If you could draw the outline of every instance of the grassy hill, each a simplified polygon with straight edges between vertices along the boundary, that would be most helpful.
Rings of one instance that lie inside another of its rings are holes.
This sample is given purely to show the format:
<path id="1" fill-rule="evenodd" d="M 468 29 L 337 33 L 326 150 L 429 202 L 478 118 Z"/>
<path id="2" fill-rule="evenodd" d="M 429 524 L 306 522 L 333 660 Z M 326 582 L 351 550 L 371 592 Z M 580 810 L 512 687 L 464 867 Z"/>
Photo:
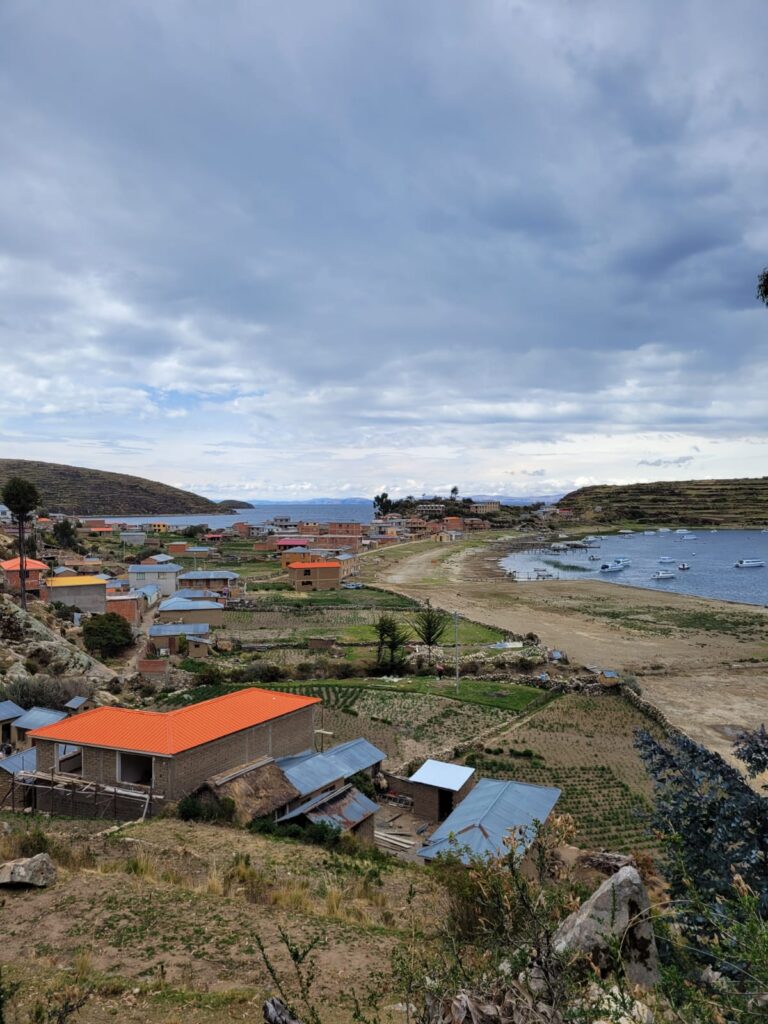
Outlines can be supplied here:
<path id="1" fill-rule="evenodd" d="M 0 459 L 0 487 L 12 476 L 20 476 L 35 483 L 42 497 L 42 507 L 50 511 L 78 515 L 139 515 L 220 513 L 229 507 L 228 502 L 217 503 L 196 494 L 143 478 L 122 474 L 59 464 L 13 459 Z"/>
<path id="2" fill-rule="evenodd" d="M 577 517 L 584 522 L 607 523 L 631 522 L 635 523 L 735 527 L 765 525 L 768 521 L 768 477 L 755 478 L 642 483 L 627 485 L 604 485 L 584 487 L 565 495 L 558 503 L 559 507 L 573 510 Z"/>

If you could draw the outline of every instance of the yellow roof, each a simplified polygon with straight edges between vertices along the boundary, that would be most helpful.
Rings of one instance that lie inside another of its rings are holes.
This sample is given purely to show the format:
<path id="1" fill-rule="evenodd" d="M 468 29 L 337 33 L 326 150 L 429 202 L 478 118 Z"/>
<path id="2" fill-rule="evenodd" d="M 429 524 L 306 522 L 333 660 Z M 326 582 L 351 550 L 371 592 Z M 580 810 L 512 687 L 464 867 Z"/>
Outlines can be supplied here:
<path id="1" fill-rule="evenodd" d="M 101 585 L 106 586 L 106 580 L 96 576 L 76 576 L 72 577 L 52 578 L 47 580 L 46 584 L 48 588 L 77 586 L 88 585 Z"/>

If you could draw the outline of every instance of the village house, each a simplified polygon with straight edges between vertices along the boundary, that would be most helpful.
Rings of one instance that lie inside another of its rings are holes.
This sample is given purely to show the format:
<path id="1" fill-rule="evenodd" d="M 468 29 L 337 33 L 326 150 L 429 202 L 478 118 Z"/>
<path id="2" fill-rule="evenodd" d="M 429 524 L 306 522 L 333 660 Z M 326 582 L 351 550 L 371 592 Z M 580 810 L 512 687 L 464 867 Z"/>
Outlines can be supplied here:
<path id="1" fill-rule="evenodd" d="M 224 608 L 219 602 L 207 600 L 188 600 L 183 597 L 173 597 L 164 601 L 159 605 L 157 613 L 157 621 L 161 623 L 208 623 L 210 627 L 222 626 L 224 622 Z"/>
<path id="2" fill-rule="evenodd" d="M 407 779 L 384 772 L 384 776 L 389 784 L 391 794 L 406 797 L 410 800 L 413 813 L 418 817 L 430 822 L 440 822 L 445 820 L 464 799 L 475 784 L 475 769 L 468 766 L 428 759 L 418 770 Z"/>
<path id="3" fill-rule="evenodd" d="M 216 591 L 208 590 L 204 588 L 192 588 L 190 587 L 175 591 L 173 598 L 180 598 L 189 601 L 217 601 L 223 608 L 226 603 L 226 599 Z"/>
<path id="4" fill-rule="evenodd" d="M 187 653 L 188 657 L 197 660 L 206 658 L 209 656 L 213 642 L 210 638 L 201 636 L 191 635 L 186 635 L 187 645 Z"/>
<path id="5" fill-rule="evenodd" d="M 501 510 L 501 501 L 487 500 L 485 501 L 471 502 L 470 507 L 470 511 L 474 514 L 490 514 L 502 511 Z"/>
<path id="6" fill-rule="evenodd" d="M 239 574 L 230 570 L 214 569 L 200 569 L 182 573 L 178 578 L 178 590 L 193 589 L 207 589 L 223 595 L 229 595 L 239 579 Z"/>
<path id="7" fill-rule="evenodd" d="M 166 550 L 168 554 L 173 556 L 182 555 L 186 553 L 188 546 L 188 542 L 184 541 L 176 541 L 174 542 L 169 542 L 166 547 Z"/>
<path id="8" fill-rule="evenodd" d="M 49 567 L 46 563 L 27 557 L 25 561 L 24 576 L 25 574 L 24 587 L 25 593 L 33 597 L 39 597 L 44 586 L 43 578 L 49 571 Z M 4 586 L 5 591 L 17 595 L 21 593 L 21 579 L 20 558 L 17 557 L 0 562 L 0 570 L 2 570 Z"/>
<path id="9" fill-rule="evenodd" d="M 142 560 L 141 565 L 163 565 L 173 563 L 174 561 L 173 557 L 167 553 L 159 551 Z"/>
<path id="10" fill-rule="evenodd" d="M 137 628 L 141 624 L 143 616 L 147 609 L 147 602 L 145 596 L 141 591 L 128 591 L 120 593 L 107 591 L 106 600 L 106 611 L 118 615 L 126 620 L 132 627 Z"/>
<path id="11" fill-rule="evenodd" d="M 34 730 L 60 721 L 68 717 L 67 712 L 34 706 L 11 722 L 10 743 L 17 750 L 25 749 L 33 744 L 33 739 L 29 734 Z"/>
<path id="12" fill-rule="evenodd" d="M 11 700 L 4 700 L 0 702 L 0 745 L 4 745 L 10 744 L 11 736 L 11 728 L 13 721 L 19 718 L 24 714 L 24 710 Z"/>
<path id="13" fill-rule="evenodd" d="M 51 603 L 59 603 L 66 606 L 75 608 L 81 612 L 91 614 L 103 614 L 106 610 L 106 580 L 96 576 L 79 576 L 73 577 L 51 577 L 46 582 L 46 600 Z"/>
<path id="14" fill-rule="evenodd" d="M 250 763 L 262 756 L 279 757 L 310 749 L 314 741 L 314 710 L 319 698 L 248 688 L 168 712 L 161 712 L 111 707 L 100 707 L 35 730 L 32 736 L 37 749 L 37 772 L 59 772 L 62 745 L 80 748 L 79 767 L 69 756 L 67 772 L 87 783 L 109 786 L 147 787 L 157 799 L 177 800 L 196 789 L 215 773 Z"/>
<path id="15" fill-rule="evenodd" d="M 57 566 L 52 570 L 52 574 L 55 578 L 72 577 L 78 576 L 77 572 L 74 568 L 65 566 Z"/>
<path id="16" fill-rule="evenodd" d="M 159 589 L 161 596 L 170 597 L 178 588 L 179 575 L 183 567 L 173 562 L 168 562 L 161 565 L 130 565 L 127 570 L 131 589 L 138 589 L 147 584 L 155 584 Z"/>
<path id="17" fill-rule="evenodd" d="M 183 639 L 188 641 L 192 637 L 208 637 L 210 632 L 210 624 L 206 623 L 160 623 L 151 625 L 148 631 L 149 645 L 157 655 L 164 657 L 178 655 Z"/>
<path id="18" fill-rule="evenodd" d="M 119 533 L 119 538 L 122 543 L 128 546 L 142 547 L 146 542 L 146 533 L 142 531 L 130 530 L 126 530 Z"/>
<path id="19" fill-rule="evenodd" d="M 341 583 L 341 563 L 336 560 L 310 562 L 306 561 L 292 562 L 288 567 L 289 580 L 296 591 L 306 590 L 311 591 L 340 589 Z"/>

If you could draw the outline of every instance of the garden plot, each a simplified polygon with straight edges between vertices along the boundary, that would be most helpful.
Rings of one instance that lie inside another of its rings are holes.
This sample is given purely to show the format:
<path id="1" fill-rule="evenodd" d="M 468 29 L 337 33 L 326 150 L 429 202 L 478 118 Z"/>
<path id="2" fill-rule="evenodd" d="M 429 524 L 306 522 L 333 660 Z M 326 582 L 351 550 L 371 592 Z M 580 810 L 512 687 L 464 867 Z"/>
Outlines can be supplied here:
<path id="1" fill-rule="evenodd" d="M 654 843 L 647 835 L 643 817 L 650 804 L 652 789 L 641 760 L 633 745 L 634 731 L 642 728 L 656 734 L 658 727 L 618 695 L 585 696 L 567 695 L 543 708 L 528 721 L 491 743 L 476 758 L 477 769 L 484 775 L 559 787 L 563 792 L 557 810 L 573 815 L 577 826 L 576 844 L 585 846 L 625 850 L 653 848 Z"/>
<path id="2" fill-rule="evenodd" d="M 342 705 L 331 701 L 343 699 L 323 694 L 322 728 L 333 732 L 333 744 L 362 735 L 388 753 L 386 766 L 391 771 L 411 762 L 420 762 L 431 756 L 451 754 L 454 747 L 503 728 L 512 718 L 509 712 L 496 708 L 474 705 L 454 700 L 426 695 L 357 688 L 328 688 L 329 692 L 335 690 L 345 694 L 356 694 L 356 698 Z"/>

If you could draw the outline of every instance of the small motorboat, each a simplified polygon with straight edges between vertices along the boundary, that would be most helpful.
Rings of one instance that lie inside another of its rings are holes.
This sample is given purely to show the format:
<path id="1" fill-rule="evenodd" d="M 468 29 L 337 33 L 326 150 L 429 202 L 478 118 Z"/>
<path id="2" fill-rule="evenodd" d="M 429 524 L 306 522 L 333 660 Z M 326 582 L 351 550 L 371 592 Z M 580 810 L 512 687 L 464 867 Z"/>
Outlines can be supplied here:
<path id="1" fill-rule="evenodd" d="M 681 540 L 686 541 L 693 540 L 697 539 L 695 535 L 691 533 L 686 533 L 681 536 Z"/>
<path id="2" fill-rule="evenodd" d="M 642 533 L 646 536 L 654 536 L 656 535 L 656 531 L 652 530 L 646 530 Z"/>
<path id="3" fill-rule="evenodd" d="M 735 564 L 735 568 L 750 568 L 765 567 L 765 560 L 752 558 L 750 559 L 740 559 Z"/>
<path id="4" fill-rule="evenodd" d="M 657 570 L 652 574 L 651 579 L 656 580 L 665 580 L 674 579 L 676 574 L 674 572 L 667 570 Z"/>
<path id="5" fill-rule="evenodd" d="M 678 571 L 683 571 L 690 570 L 691 566 L 687 563 L 685 562 L 681 562 L 678 566 Z"/>
<path id="6" fill-rule="evenodd" d="M 592 554 L 588 556 L 588 560 L 591 561 L 599 561 L 601 557 L 595 554 Z"/>
<path id="7" fill-rule="evenodd" d="M 676 560 L 671 556 L 662 556 L 657 560 L 661 563 L 672 563 Z"/>
<path id="8" fill-rule="evenodd" d="M 603 563 L 600 568 L 600 572 L 602 573 L 621 572 L 626 566 L 621 562 L 615 561 L 610 563 Z"/>

